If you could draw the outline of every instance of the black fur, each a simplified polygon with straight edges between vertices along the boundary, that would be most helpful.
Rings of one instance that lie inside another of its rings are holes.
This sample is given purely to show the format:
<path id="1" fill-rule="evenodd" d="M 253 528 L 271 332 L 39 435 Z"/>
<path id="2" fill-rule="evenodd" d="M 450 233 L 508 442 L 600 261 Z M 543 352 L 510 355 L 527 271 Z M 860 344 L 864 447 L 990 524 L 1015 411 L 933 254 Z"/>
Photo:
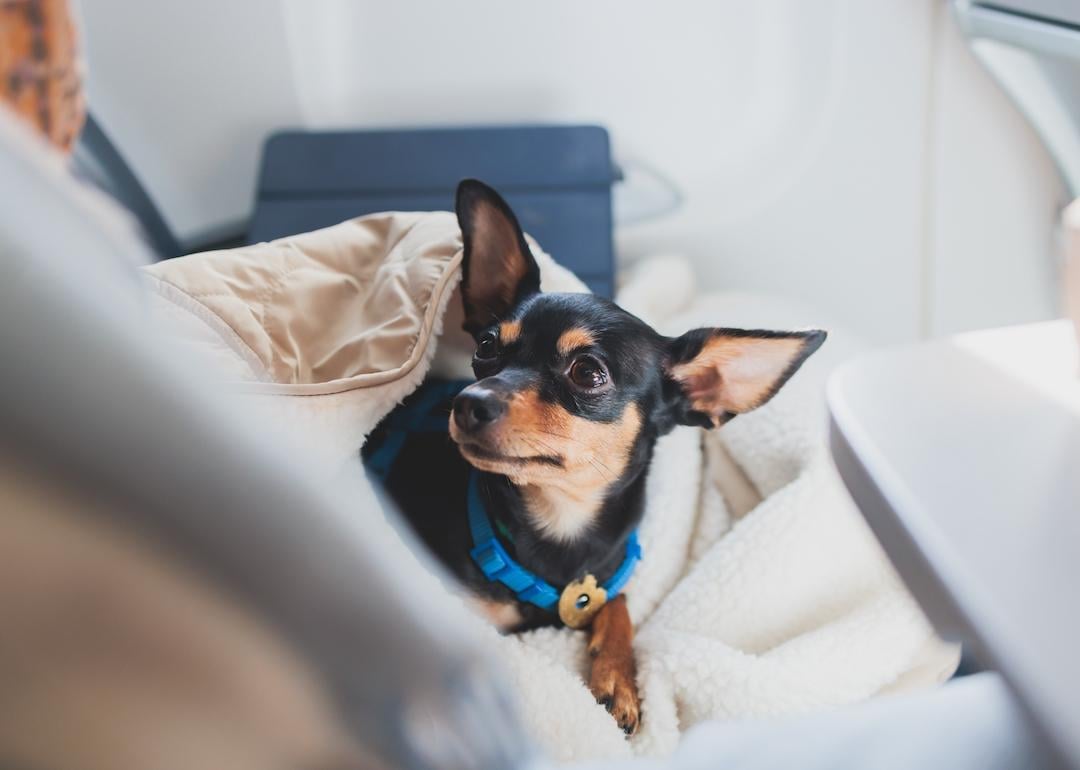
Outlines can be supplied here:
<path id="1" fill-rule="evenodd" d="M 608 300 L 584 294 L 533 294 L 509 316 L 522 322 L 521 339 L 501 352 L 496 371 L 490 364 L 475 364 L 477 378 L 496 376 L 509 387 L 535 388 L 543 400 L 558 404 L 572 413 L 602 423 L 617 419 L 630 401 L 637 403 L 646 418 L 632 449 L 626 468 L 609 490 L 591 528 L 570 544 L 544 539 L 531 522 L 519 492 L 504 476 L 481 472 L 480 487 L 490 516 L 501 522 L 512 537 L 503 543 L 518 562 L 558 588 L 591 572 L 603 584 L 624 560 L 626 538 L 639 524 L 644 511 L 645 477 L 656 439 L 674 427 L 673 410 L 663 397 L 661 364 L 669 340 Z M 516 601 L 512 592 L 501 584 L 489 582 L 468 556 L 473 544 L 467 521 L 466 484 L 470 467 L 448 436 L 418 434 L 410 438 L 387 480 L 387 491 L 421 539 L 447 568 L 475 595 L 502 601 Z M 596 353 L 607 363 L 617 387 L 603 397 L 591 399 L 573 391 L 551 353 L 559 336 L 569 328 L 589 328 L 597 337 Z M 525 622 L 517 630 L 560 622 L 557 615 L 528 604 L 518 604 Z M 364 448 L 367 456 L 380 446 L 384 436 L 378 429 Z M 448 401 L 442 408 L 450 421 L 451 405 Z"/>
<path id="2" fill-rule="evenodd" d="M 510 535 L 503 543 L 519 563 L 558 588 L 591 572 L 603 584 L 623 561 L 627 536 L 638 526 L 644 511 L 645 483 L 656 440 L 679 424 L 713 426 L 709 417 L 692 409 L 680 386 L 667 373 L 670 366 L 696 357 L 711 335 L 789 337 L 773 332 L 703 329 L 670 339 L 608 300 L 585 294 L 539 294 L 539 271 L 512 212 L 499 195 L 484 184 L 470 180 L 461 184 L 456 200 L 465 244 L 463 294 L 468 310 L 470 278 L 479 266 L 470 259 L 476 248 L 471 218 L 478 204 L 490 205 L 503 214 L 516 230 L 520 254 L 529 264 L 513 266 L 523 277 L 508 308 L 487 308 L 471 316 L 490 318 L 490 325 L 471 323 L 466 328 L 478 341 L 497 332 L 500 321 L 519 323 L 520 335 L 488 358 L 473 358 L 474 373 L 488 391 L 507 398 L 516 390 L 534 391 L 540 400 L 585 420 L 609 424 L 621 418 L 629 404 L 635 404 L 642 419 L 623 471 L 608 486 L 592 525 L 569 543 L 546 539 L 528 514 L 521 494 L 506 476 L 482 472 L 479 485 L 490 516 Z M 448 434 L 417 434 L 410 437 L 387 479 L 386 489 L 425 545 L 476 596 L 510 602 L 517 601 L 510 589 L 486 579 L 468 555 L 473 545 L 467 519 L 467 483 L 470 467 Z M 594 342 L 584 351 L 606 366 L 612 386 L 594 394 L 574 385 L 568 376 L 568 360 L 556 352 L 558 338 L 570 329 L 587 329 Z M 519 629 L 560 623 L 558 615 L 518 602 L 523 621 Z M 776 390 L 823 341 L 825 333 L 795 333 L 806 340 L 803 352 L 772 389 Z M 378 428 L 363 451 L 367 457 L 379 447 L 385 435 Z M 453 404 L 442 405 L 449 425 Z M 483 269 L 500 269 L 489 257 Z"/>

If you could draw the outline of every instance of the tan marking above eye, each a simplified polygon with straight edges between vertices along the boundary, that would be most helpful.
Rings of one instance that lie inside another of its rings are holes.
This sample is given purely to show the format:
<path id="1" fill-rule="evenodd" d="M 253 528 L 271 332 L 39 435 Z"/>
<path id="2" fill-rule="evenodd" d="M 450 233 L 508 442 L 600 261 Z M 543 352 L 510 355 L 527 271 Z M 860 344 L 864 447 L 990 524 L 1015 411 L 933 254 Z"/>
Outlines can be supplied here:
<path id="1" fill-rule="evenodd" d="M 499 324 L 499 342 L 504 345 L 509 345 L 513 343 L 520 337 L 521 329 L 521 324 L 517 321 L 506 321 Z"/>
<path id="2" fill-rule="evenodd" d="M 559 338 L 556 345 L 557 350 L 559 354 L 564 356 L 568 355 L 575 350 L 595 344 L 595 338 L 591 332 L 586 329 L 580 328 L 572 328 L 563 333 Z"/>

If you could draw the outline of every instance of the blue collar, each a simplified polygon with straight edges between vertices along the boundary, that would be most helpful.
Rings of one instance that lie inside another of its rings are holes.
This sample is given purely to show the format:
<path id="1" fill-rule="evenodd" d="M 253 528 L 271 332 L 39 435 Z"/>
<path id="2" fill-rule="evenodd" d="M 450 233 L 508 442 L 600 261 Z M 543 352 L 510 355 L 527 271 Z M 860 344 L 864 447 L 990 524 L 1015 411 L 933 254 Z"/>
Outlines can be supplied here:
<path id="1" fill-rule="evenodd" d="M 488 580 L 501 583 L 514 591 L 519 600 L 533 604 L 547 611 L 555 611 L 562 592 L 520 565 L 510 556 L 495 535 L 479 490 L 479 473 L 471 471 L 468 486 L 468 517 L 474 546 L 470 552 L 472 559 Z M 626 556 L 615 572 L 602 586 L 609 601 L 619 594 L 630 578 L 642 554 L 636 530 L 629 535 L 626 545 Z"/>

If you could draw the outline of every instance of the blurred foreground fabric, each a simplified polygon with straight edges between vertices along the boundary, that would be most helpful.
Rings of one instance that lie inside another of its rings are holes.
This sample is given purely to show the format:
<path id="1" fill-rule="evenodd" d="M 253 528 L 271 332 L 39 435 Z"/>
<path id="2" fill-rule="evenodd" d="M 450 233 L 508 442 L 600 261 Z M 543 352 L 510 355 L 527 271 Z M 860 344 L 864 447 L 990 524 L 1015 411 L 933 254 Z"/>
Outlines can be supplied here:
<path id="1" fill-rule="evenodd" d="M 474 631 L 441 603 L 407 589 L 416 564 L 371 542 L 361 527 L 365 515 L 384 520 L 368 489 L 344 480 L 329 485 L 313 464 L 289 450 L 293 434 L 224 401 L 219 389 L 200 375 L 200 364 L 153 326 L 139 267 L 148 258 L 124 214 L 71 180 L 62 157 L 51 152 L 20 123 L 0 113 L 0 185 L 9 204 L 0 208 L 0 349 L 5 375 L 0 381 L 0 619 L 0 765 L 19 768 L 138 770 L 176 768 L 512 767 L 533 756 L 502 685 L 471 635 Z"/>

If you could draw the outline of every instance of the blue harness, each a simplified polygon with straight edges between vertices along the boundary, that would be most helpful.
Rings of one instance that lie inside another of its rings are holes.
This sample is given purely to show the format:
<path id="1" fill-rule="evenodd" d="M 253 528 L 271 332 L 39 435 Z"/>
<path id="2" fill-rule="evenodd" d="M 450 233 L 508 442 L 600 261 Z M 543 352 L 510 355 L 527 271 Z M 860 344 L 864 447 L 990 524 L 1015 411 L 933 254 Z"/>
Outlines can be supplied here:
<path id="1" fill-rule="evenodd" d="M 501 583 L 513 591 L 520 601 L 527 602 L 548 611 L 555 612 L 562 592 L 516 562 L 508 553 L 496 535 L 479 489 L 479 473 L 471 469 L 468 484 L 467 510 L 473 545 L 469 556 L 489 581 Z M 365 462 L 369 472 L 384 484 L 410 433 L 445 433 L 448 429 L 448 414 L 438 414 L 437 408 L 451 399 L 470 383 L 466 381 L 429 381 L 423 384 L 409 402 L 396 409 L 384 420 L 385 437 L 383 443 Z M 625 587 L 642 555 L 636 530 L 627 538 L 625 558 L 612 576 L 602 584 L 608 600 L 613 599 Z"/>

